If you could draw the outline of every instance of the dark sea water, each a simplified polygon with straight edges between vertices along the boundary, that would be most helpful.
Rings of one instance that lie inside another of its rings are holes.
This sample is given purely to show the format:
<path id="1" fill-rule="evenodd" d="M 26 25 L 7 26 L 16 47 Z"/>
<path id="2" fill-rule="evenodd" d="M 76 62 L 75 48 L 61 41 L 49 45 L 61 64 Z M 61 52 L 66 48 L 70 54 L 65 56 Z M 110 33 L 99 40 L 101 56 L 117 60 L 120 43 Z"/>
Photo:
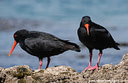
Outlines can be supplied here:
<path id="1" fill-rule="evenodd" d="M 93 21 L 107 28 L 110 32 L 115 40 L 120 43 L 128 43 L 128 35 L 127 37 L 128 31 L 128 0 L 0 0 L 0 66 L 6 68 L 17 65 L 28 65 L 33 69 L 38 69 L 39 61 L 38 63 L 38 58 L 35 57 L 30 55 L 21 49 L 19 45 L 17 45 L 17 46 L 10 57 L 8 55 L 10 51 L 13 44 L 13 34 L 16 30 L 23 29 L 33 30 L 51 33 L 52 34 L 60 38 L 74 42 L 81 46 L 81 52 L 68 51 L 61 54 L 57 56 L 51 57 L 51 62 L 49 67 L 51 67 L 61 65 L 71 66 L 79 72 L 80 72 L 85 69 L 84 68 L 88 66 L 89 56 L 88 49 L 82 45 L 77 36 L 77 30 L 79 26 L 82 16 L 83 16 L 87 15 L 91 17 Z M 111 64 L 115 65 L 119 63 L 123 55 L 127 53 L 128 51 L 128 50 L 127 46 L 123 47 L 124 46 L 120 46 L 121 51 L 120 49 L 119 51 L 111 48 L 110 49 L 106 49 L 103 51 L 103 55 L 101 60 L 100 62 L 100 66 L 104 64 Z M 96 63 L 98 58 L 98 52 L 100 51 L 94 50 L 93 62 L 92 63 L 93 67 Z M 47 58 L 43 59 L 43 67 L 41 68 L 45 68 L 47 62 Z"/>

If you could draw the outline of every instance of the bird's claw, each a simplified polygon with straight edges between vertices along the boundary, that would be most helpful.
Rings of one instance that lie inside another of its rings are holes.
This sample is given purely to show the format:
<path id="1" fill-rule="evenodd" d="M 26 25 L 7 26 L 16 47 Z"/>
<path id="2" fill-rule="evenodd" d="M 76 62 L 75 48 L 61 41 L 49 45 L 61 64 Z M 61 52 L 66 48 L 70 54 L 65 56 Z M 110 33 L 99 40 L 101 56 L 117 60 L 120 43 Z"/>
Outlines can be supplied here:
<path id="1" fill-rule="evenodd" d="M 98 66 L 97 65 L 93 67 L 92 66 L 91 70 L 95 70 L 95 68 L 98 72 Z"/>
<path id="2" fill-rule="evenodd" d="M 85 71 L 89 69 L 93 67 L 89 66 L 86 68 L 84 68 L 86 69 L 82 71 Z"/>

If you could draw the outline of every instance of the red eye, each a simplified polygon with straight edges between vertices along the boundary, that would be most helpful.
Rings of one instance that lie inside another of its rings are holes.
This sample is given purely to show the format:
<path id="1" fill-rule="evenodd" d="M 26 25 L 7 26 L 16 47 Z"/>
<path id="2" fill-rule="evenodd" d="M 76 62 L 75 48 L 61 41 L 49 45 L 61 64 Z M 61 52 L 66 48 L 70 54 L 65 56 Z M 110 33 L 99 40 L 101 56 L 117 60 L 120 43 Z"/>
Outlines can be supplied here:
<path id="1" fill-rule="evenodd" d="M 84 22 L 84 19 L 82 19 L 82 22 Z"/>
<path id="2" fill-rule="evenodd" d="M 17 37 L 17 35 L 14 35 L 14 37 Z"/>

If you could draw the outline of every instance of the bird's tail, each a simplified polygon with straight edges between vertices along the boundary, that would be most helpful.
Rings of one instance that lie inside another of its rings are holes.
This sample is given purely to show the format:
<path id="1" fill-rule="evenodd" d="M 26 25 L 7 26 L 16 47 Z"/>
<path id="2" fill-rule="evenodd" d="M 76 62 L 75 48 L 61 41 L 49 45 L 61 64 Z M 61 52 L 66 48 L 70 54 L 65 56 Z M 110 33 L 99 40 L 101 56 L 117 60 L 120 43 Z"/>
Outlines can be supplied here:
<path id="1" fill-rule="evenodd" d="M 70 50 L 73 50 L 79 52 L 80 52 L 80 48 L 77 44 L 64 40 L 63 41 L 67 44 L 65 45 L 66 47 L 67 48 Z"/>
<path id="2" fill-rule="evenodd" d="M 114 48 L 118 50 L 120 50 L 119 46 L 118 48 L 119 43 L 115 43 L 115 44 Z"/>
<path id="3" fill-rule="evenodd" d="M 75 51 L 80 52 L 80 48 L 77 44 L 73 43 L 70 43 L 69 47 L 70 49 Z M 72 45 L 71 46 L 71 44 L 72 44 Z"/>

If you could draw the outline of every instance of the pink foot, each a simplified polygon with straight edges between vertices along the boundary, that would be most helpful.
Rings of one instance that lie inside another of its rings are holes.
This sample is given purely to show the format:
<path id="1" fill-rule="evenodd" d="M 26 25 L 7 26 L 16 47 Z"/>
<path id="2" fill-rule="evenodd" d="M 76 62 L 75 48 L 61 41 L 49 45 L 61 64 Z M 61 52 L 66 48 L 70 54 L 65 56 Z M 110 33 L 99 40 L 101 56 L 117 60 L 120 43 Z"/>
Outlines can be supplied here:
<path id="1" fill-rule="evenodd" d="M 91 70 L 95 70 L 95 68 L 98 72 L 98 65 L 95 66 L 91 68 Z"/>
<path id="2" fill-rule="evenodd" d="M 89 66 L 86 68 L 84 68 L 86 69 L 82 71 L 84 71 L 88 70 L 88 69 L 93 67 Z"/>

